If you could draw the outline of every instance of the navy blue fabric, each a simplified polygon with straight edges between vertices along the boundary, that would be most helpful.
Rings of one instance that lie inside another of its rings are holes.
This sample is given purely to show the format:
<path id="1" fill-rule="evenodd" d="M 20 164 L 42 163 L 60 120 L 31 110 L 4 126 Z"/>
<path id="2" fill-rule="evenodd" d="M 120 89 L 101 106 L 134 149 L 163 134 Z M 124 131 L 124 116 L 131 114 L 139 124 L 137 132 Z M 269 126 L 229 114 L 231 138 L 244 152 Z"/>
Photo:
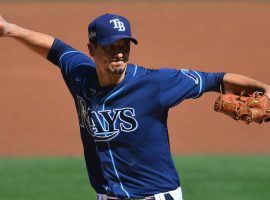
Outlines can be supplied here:
<path id="1" fill-rule="evenodd" d="M 168 109 L 186 99 L 199 97 L 206 91 L 217 91 L 225 73 L 207 73 L 185 69 L 179 70 L 165 68 L 161 69 L 148 69 L 132 64 L 128 64 L 124 80 L 116 86 L 104 88 L 99 86 L 95 65 L 90 58 L 56 39 L 48 56 L 49 60 L 60 67 L 64 79 L 74 99 L 79 119 L 82 142 L 83 142 L 85 159 L 91 185 L 97 192 L 121 198 L 138 198 L 172 190 L 180 186 L 180 181 L 171 156 L 168 133 L 167 122 Z"/>
<path id="2" fill-rule="evenodd" d="M 223 82 L 224 73 L 208 73 L 191 70 L 185 69 L 178 70 L 174 69 L 160 69 L 159 72 L 160 76 L 158 77 L 158 81 L 160 85 L 161 92 L 160 93 L 161 105 L 165 108 L 170 108 L 178 104 L 184 100 L 187 99 L 200 97 L 203 93 L 210 91 L 219 91 L 220 86 Z"/>
<path id="3" fill-rule="evenodd" d="M 165 200 L 174 200 L 172 196 L 168 193 L 169 194 L 164 194 Z"/>

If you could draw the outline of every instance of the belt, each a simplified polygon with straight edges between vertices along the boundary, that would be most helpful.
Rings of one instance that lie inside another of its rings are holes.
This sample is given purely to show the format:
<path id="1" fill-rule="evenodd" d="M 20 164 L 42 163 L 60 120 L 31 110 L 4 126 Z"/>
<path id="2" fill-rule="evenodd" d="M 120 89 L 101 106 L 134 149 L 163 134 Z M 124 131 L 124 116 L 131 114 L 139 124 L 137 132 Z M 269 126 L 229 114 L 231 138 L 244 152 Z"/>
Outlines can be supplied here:
<path id="1" fill-rule="evenodd" d="M 105 195 L 98 194 L 97 196 L 97 200 L 155 200 L 157 199 L 153 196 L 150 196 L 142 198 L 129 198 L 121 199 L 116 197 Z"/>
<path id="2" fill-rule="evenodd" d="M 182 192 L 180 187 L 177 188 L 177 189 L 170 191 L 162 193 L 154 194 L 156 195 L 146 197 L 138 198 L 125 198 L 125 199 L 111 196 L 104 194 L 97 194 L 97 200 L 183 200 L 182 197 Z"/>
<path id="3" fill-rule="evenodd" d="M 112 197 L 108 196 L 106 200 L 155 200 L 157 199 L 153 196 L 142 198 L 137 198 L 123 199 Z"/>

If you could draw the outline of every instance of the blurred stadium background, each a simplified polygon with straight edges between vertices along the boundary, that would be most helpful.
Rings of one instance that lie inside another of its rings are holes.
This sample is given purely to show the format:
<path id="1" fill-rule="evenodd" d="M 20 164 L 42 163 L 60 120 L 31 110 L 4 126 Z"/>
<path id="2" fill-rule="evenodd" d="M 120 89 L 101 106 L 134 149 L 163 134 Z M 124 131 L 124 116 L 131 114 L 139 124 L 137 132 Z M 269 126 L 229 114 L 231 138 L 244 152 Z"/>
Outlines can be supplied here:
<path id="1" fill-rule="evenodd" d="M 220 71 L 240 73 L 268 83 L 270 71 L 268 64 L 270 40 L 270 4 L 266 1 L 134 1 L 110 1 L 56 2 L 19 1 L 0 1 L 0 13 L 9 21 L 37 31 L 49 34 L 59 38 L 87 54 L 87 24 L 95 17 L 104 13 L 117 13 L 125 16 L 131 20 L 134 35 L 139 41 L 139 45 L 132 47 L 131 62 L 148 67 L 162 67 L 189 68 L 204 71 Z M 0 38 L 0 59 L 1 63 L 0 84 L 0 100 L 1 104 L 0 129 L 0 200 L 63 199 L 95 199 L 95 195 L 89 185 L 86 171 L 82 156 L 82 149 L 75 108 L 71 97 L 57 68 L 16 41 L 8 38 Z M 212 199 L 248 200 L 253 199 L 264 200 L 269 199 L 270 168 L 269 145 L 270 131 L 269 124 L 252 124 L 248 126 L 213 111 L 213 103 L 218 94 L 206 94 L 199 99 L 187 101 L 171 110 L 169 120 L 171 146 L 181 178 L 185 200 Z"/>

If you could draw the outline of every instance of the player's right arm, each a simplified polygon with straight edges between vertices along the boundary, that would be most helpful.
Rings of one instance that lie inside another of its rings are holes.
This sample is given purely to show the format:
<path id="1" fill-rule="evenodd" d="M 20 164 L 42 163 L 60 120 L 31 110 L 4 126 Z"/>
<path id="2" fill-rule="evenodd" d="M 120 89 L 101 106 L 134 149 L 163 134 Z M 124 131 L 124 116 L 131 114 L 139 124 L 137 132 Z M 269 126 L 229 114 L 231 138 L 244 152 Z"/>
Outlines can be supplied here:
<path id="1" fill-rule="evenodd" d="M 41 55 L 46 58 L 54 64 L 60 67 L 63 73 L 69 76 L 70 72 L 78 66 L 83 64 L 86 65 L 94 66 L 93 61 L 87 56 L 68 45 L 64 43 L 60 40 L 48 35 L 30 30 L 8 22 L 0 15 L 0 37 L 11 37 L 21 42 L 28 47 Z"/>
<path id="2" fill-rule="evenodd" d="M 41 33 L 30 30 L 8 22 L 0 15 L 0 37 L 11 37 L 21 42 L 28 47 L 39 54 L 44 57 L 48 57 L 47 56 L 51 48 L 55 38 L 51 36 Z"/>

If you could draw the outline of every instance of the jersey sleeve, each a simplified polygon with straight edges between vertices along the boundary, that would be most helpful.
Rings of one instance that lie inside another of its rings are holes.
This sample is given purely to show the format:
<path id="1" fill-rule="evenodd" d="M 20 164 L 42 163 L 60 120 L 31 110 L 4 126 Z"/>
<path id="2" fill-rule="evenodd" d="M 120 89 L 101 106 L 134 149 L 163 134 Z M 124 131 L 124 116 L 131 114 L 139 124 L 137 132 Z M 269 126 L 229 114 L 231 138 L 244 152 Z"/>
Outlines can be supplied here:
<path id="1" fill-rule="evenodd" d="M 216 91 L 218 92 L 223 84 L 223 78 L 226 73 L 209 73 L 191 70 L 185 69 L 178 70 L 174 69 L 161 69 L 160 72 L 160 98 L 161 106 L 165 108 L 169 108 L 174 106 L 186 99 L 194 98 L 198 98 L 204 93 L 210 91 Z"/>
<path id="2" fill-rule="evenodd" d="M 90 58 L 83 53 L 62 42 L 61 40 L 57 39 L 55 39 L 51 48 L 48 54 L 47 59 L 59 67 L 64 75 L 68 77 L 71 72 L 78 67 L 83 65 L 86 66 L 95 66 L 95 65 L 91 58 Z"/>

